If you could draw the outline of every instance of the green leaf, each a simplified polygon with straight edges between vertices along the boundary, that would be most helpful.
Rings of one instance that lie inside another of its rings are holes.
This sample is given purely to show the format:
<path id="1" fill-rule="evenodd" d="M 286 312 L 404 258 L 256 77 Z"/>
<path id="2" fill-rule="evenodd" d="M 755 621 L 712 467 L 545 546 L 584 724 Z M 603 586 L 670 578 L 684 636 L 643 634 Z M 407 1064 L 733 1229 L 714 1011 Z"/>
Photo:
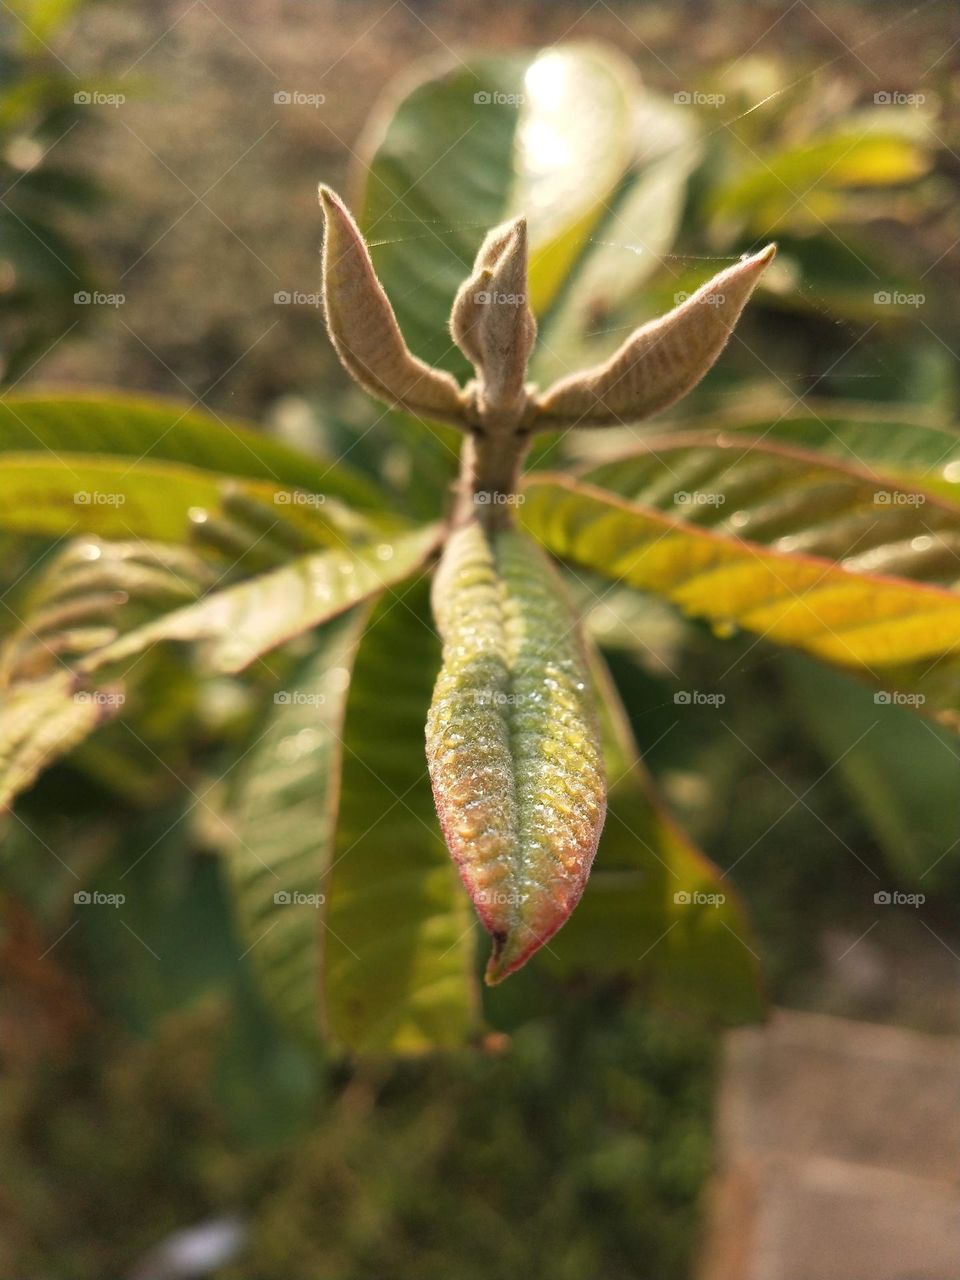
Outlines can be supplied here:
<path id="1" fill-rule="evenodd" d="M 957 797 L 960 792 L 960 760 L 954 735 L 911 713 L 913 695 L 871 689 L 859 681 L 794 654 L 783 655 L 781 664 L 787 700 L 822 753 L 826 765 L 834 766 L 865 819 L 892 872 L 908 883 L 930 890 L 945 873 L 954 873 L 957 862 Z"/>
<path id="2" fill-rule="evenodd" d="M 960 430 L 937 414 L 909 408 L 882 404 L 808 400 L 804 404 L 762 413 L 713 416 L 699 429 L 750 436 L 802 449 L 816 451 L 865 468 L 875 468 L 904 482 L 944 496 L 960 505 Z M 684 425 L 686 430 L 696 431 L 699 424 L 692 422 Z M 681 444 L 686 434 L 671 437 Z"/>
<path id="3" fill-rule="evenodd" d="M 841 217 L 848 208 L 847 188 L 881 188 L 910 182 L 929 170 L 930 160 L 927 151 L 911 138 L 895 130 L 885 131 L 880 121 L 874 128 L 848 126 L 761 158 L 744 173 L 714 191 L 706 209 L 712 216 L 741 219 L 746 227 L 768 233 L 777 226 L 802 231 L 816 229 Z"/>
<path id="4" fill-rule="evenodd" d="M 361 606 L 324 625 L 311 652 L 285 679 L 285 687 L 277 692 L 237 780 L 228 866 L 238 924 L 247 945 L 246 951 L 272 1007 L 297 1033 L 313 1039 L 318 1031 L 319 947 L 324 918 L 322 884 L 331 860 L 341 769 L 343 720 L 352 665 L 370 610 Z"/>
<path id="5" fill-rule="evenodd" d="M 7 396 L 0 401 L 0 454 L 36 452 L 57 457 L 66 454 L 104 455 L 136 462 L 178 462 L 223 476 L 243 477 L 337 497 L 360 506 L 377 506 L 377 490 L 342 466 L 306 457 L 270 439 L 250 424 L 223 418 L 174 401 L 90 392 L 67 395 L 40 394 Z"/>
<path id="6" fill-rule="evenodd" d="M 724 633 L 740 628 L 843 665 L 875 670 L 945 654 L 960 647 L 960 596 L 935 586 L 845 568 L 826 558 L 769 549 L 731 533 L 699 528 L 570 478 L 544 475 L 529 480 L 520 514 L 523 523 L 555 554 L 622 582 L 666 597 L 690 615 L 709 619 Z"/>
<path id="7" fill-rule="evenodd" d="M 588 471 L 585 479 L 632 502 L 717 533 L 793 555 L 812 555 L 842 562 L 843 569 L 950 584 L 959 578 L 960 510 L 921 489 L 912 489 L 845 461 L 789 447 L 766 439 L 713 433 L 699 435 L 687 432 L 647 439 L 638 450 Z"/>
<path id="8" fill-rule="evenodd" d="M 140 653 L 157 642 L 172 640 L 202 642 L 202 659 L 209 670 L 230 673 L 239 671 L 280 644 L 328 620 L 378 591 L 400 583 L 425 561 L 438 544 L 439 527 L 428 527 L 354 547 L 331 549 L 302 556 L 272 570 L 211 593 L 200 600 L 141 626 L 84 658 L 79 668 L 87 674 Z"/>
<path id="9" fill-rule="evenodd" d="M 641 980 L 654 998 L 670 1006 L 733 1021 L 759 1016 L 764 1008 L 758 979 L 758 958 L 735 889 L 681 831 L 661 802 L 640 760 L 624 709 L 602 659 L 593 654 L 595 682 L 602 706 L 608 770 L 611 780 L 607 819 L 594 868 L 582 900 L 564 928 L 541 953 L 546 964 L 562 974 L 622 974 Z"/>
<path id="10" fill-rule="evenodd" d="M 240 480 L 182 464 L 116 459 L 66 453 L 55 456 L 15 453 L 5 455 L 0 472 L 0 527 L 51 536 L 85 533 L 120 539 L 133 537 L 174 542 L 187 541 L 199 522 L 222 510 L 232 499 L 244 496 L 272 509 L 274 522 L 292 523 L 313 536 L 315 542 L 339 542 L 348 533 L 374 528 L 336 499 L 253 480 Z"/>
<path id="11" fill-rule="evenodd" d="M 632 328 L 659 313 L 656 304 L 642 288 L 659 270 L 674 242 L 682 215 L 688 179 L 702 157 L 700 134 L 693 114 L 648 93 L 636 94 L 634 135 L 638 140 L 637 153 L 582 247 L 582 253 L 541 325 L 540 341 L 531 366 L 532 376 L 544 386 L 576 368 L 600 363 L 613 353 Z"/>
<path id="12" fill-rule="evenodd" d="M 423 749 L 424 725 L 441 653 L 431 624 L 426 584 L 417 584 L 381 602 L 359 652 L 347 707 L 340 808 L 334 859 L 325 883 L 327 928 L 323 935 L 323 987 L 326 1022 L 334 1037 L 356 1050 L 413 1052 L 461 1044 L 478 1023 L 478 998 L 474 974 L 475 922 L 437 825 Z"/>

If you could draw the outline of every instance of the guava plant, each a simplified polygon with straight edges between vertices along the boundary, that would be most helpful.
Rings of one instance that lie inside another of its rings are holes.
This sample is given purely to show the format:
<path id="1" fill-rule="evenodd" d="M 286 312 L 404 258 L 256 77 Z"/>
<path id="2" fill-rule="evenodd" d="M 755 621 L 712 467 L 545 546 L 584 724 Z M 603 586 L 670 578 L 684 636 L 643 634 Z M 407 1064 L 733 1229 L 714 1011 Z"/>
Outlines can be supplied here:
<path id="1" fill-rule="evenodd" d="M 546 557 L 515 524 L 521 465 L 534 432 L 638 421 L 676 401 L 701 379 L 718 357 L 774 246 L 721 272 L 665 317 L 638 328 L 603 365 L 569 375 L 541 393 L 525 379 L 538 325 L 528 303 L 527 223 L 523 215 L 491 231 L 479 249 L 472 273 L 457 292 L 450 318 L 450 334 L 475 368 L 476 378 L 462 389 L 449 374 L 427 364 L 409 352 L 355 222 L 332 190 L 320 188 L 327 224 L 324 252 L 324 297 L 329 331 L 345 367 L 363 387 L 397 408 L 449 421 L 466 433 L 458 491 L 434 584 L 433 610 L 443 645 L 443 664 L 427 720 L 427 752 L 437 809 L 448 846 L 495 947 L 485 977 L 493 984 L 520 966 L 558 930 L 581 897 L 601 833 L 605 809 L 602 745 L 578 623 Z"/>
<path id="2" fill-rule="evenodd" d="M 640 91 L 621 62 L 600 50 L 574 46 L 440 72 L 414 88 L 369 133 L 356 222 L 328 187 L 321 190 L 325 219 L 323 282 L 329 335 L 349 375 L 387 408 L 354 407 L 352 433 L 330 411 L 325 424 L 338 459 L 296 450 L 248 427 L 189 407 L 116 396 L 9 395 L 0 400 L 0 519 L 12 561 L 0 658 L 0 801 L 6 806 L 63 752 L 81 761 L 95 727 L 132 749 L 150 742 L 147 719 L 163 710 L 157 671 L 172 660 L 196 691 L 208 680 L 260 706 L 239 749 L 189 801 L 216 833 L 235 908 L 237 964 L 250 965 L 277 1014 L 310 1035 L 320 1022 L 334 1039 L 363 1050 L 456 1045 L 483 1026 L 475 917 L 457 870 L 493 943 L 486 976 L 493 985 L 537 956 L 506 988 L 547 991 L 583 972 L 641 980 L 652 997 L 743 1018 L 759 1011 L 754 952 L 734 892 L 666 814 L 640 764 L 626 709 L 592 637 L 581 630 L 569 591 L 656 596 L 723 636 L 735 631 L 823 659 L 954 723 L 960 627 L 954 547 L 960 545 L 959 444 L 947 431 L 891 424 L 879 417 L 682 418 L 633 428 L 687 395 L 719 357 L 773 250 L 735 244 L 718 276 L 711 267 L 662 308 L 649 286 L 677 231 L 700 141 L 688 118 Z M 574 434 L 614 446 L 579 463 L 565 451 Z M 719 364 L 733 366 L 746 348 L 736 334 Z M 506 995 L 485 994 L 490 1018 Z"/>

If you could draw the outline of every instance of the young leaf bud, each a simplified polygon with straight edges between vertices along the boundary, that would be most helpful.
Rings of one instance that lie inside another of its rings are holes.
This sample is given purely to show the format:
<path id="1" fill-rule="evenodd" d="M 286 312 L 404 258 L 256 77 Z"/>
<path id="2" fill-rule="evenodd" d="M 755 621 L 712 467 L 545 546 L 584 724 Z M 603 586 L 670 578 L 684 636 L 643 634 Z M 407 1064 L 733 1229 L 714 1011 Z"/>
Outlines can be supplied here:
<path id="1" fill-rule="evenodd" d="M 453 338 L 474 365 L 480 378 L 480 406 L 494 412 L 515 407 L 523 398 L 526 366 L 536 339 L 536 321 L 527 303 L 527 219 L 520 217 L 491 231 L 478 252 L 472 275 L 458 291 L 451 314 L 450 325 Z"/>
<path id="2" fill-rule="evenodd" d="M 561 927 L 579 900 L 589 873 L 606 813 L 601 743 L 577 623 L 555 571 L 544 553 L 521 532 L 511 529 L 487 531 L 474 521 L 450 535 L 433 587 L 434 613 L 443 641 L 443 661 L 427 722 L 427 756 L 436 804 L 446 841 L 480 917 L 495 942 L 485 979 L 493 985 L 515 971 Z"/>
<path id="3" fill-rule="evenodd" d="M 341 361 L 354 380 L 381 401 L 415 414 L 462 426 L 461 392 L 453 376 L 434 368 L 409 352 L 389 301 L 377 277 L 361 232 L 341 200 L 328 187 L 320 186 L 320 200 L 327 220 L 323 254 L 323 288 L 327 328 Z"/>

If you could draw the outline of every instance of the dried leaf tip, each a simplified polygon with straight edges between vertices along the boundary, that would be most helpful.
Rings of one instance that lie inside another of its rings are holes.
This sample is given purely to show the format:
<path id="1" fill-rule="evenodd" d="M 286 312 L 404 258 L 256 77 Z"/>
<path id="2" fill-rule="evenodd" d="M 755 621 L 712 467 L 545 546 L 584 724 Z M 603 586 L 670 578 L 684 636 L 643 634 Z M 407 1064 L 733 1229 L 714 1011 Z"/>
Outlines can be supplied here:
<path id="1" fill-rule="evenodd" d="M 534 427 L 541 430 L 582 426 L 605 426 L 640 420 L 662 410 L 689 392 L 707 373 L 721 353 L 761 275 L 777 251 L 775 243 L 721 271 L 665 315 L 639 327 L 603 365 L 565 377 L 538 398 Z"/>
<path id="2" fill-rule="evenodd" d="M 406 345 L 387 295 L 378 279 L 361 232 L 343 202 L 328 186 L 320 185 L 319 196 L 326 223 L 323 252 L 323 298 L 328 331 L 341 362 L 356 382 L 378 399 L 409 412 L 460 425 L 462 420 L 462 398 L 459 386 L 450 374 L 436 369 L 412 354 Z"/>
<path id="3" fill-rule="evenodd" d="M 457 293 L 451 313 L 450 328 L 454 340 L 478 371 L 480 406 L 493 412 L 508 411 L 522 403 L 526 368 L 536 340 L 537 324 L 527 300 L 528 247 L 526 218 L 520 216 L 488 233 L 476 257 L 473 272 Z"/>

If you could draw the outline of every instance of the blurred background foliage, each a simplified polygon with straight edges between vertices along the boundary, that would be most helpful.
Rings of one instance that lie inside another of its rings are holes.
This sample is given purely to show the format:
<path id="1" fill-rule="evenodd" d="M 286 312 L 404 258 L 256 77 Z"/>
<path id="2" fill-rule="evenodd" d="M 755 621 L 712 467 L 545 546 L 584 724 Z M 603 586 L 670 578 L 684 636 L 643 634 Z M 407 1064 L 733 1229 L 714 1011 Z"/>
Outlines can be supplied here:
<path id="1" fill-rule="evenodd" d="M 408 339 L 421 354 L 457 363 L 423 315 L 422 271 L 437 295 L 453 294 L 467 243 L 514 206 L 542 213 L 532 284 L 547 312 L 537 375 L 549 378 L 575 351 L 603 357 L 636 322 L 665 310 L 723 261 L 776 238 L 781 253 L 716 372 L 669 416 L 676 424 L 799 433 L 811 446 L 957 482 L 957 273 L 960 70 L 951 5 L 820 5 L 676 4 L 344 5 L 262 1 L 242 6 L 17 0 L 0 12 L 0 370 L 5 390 L 98 383 L 162 393 L 260 421 L 277 440 L 336 456 L 419 515 L 434 515 L 454 464 L 442 439 L 357 395 L 335 364 L 314 302 L 275 303 L 276 294 L 317 294 L 317 179 L 358 192 L 358 157 L 376 157 L 360 218 L 378 223 L 377 268 L 411 287 L 392 293 Z M 291 1040 L 259 997 L 231 919 L 221 857 L 227 773 L 242 754 L 256 716 L 256 681 L 199 682 L 182 659 L 155 650 L 141 665 L 124 716 L 45 775 L 4 823 L 0 869 L 2 1028 L 0 1271 L 66 1280 L 126 1274 L 172 1230 L 235 1212 L 248 1233 L 244 1250 L 218 1276 L 275 1277 L 584 1275 L 686 1277 L 695 1251 L 698 1195 L 710 1166 L 709 1126 L 717 1029 L 616 981 L 560 985 L 527 971 L 495 996 L 499 1034 L 475 1049 L 416 1061 L 355 1063 Z M 745 637 L 719 638 L 669 607 L 572 580 L 618 680 L 647 762 L 684 825 L 744 894 L 771 997 L 778 1002 L 935 1029 L 956 1028 L 957 750 L 953 737 L 845 676 Z M 539 159 L 524 190 L 490 168 L 460 172 L 463 98 L 450 85 L 469 73 L 504 95 L 521 92 L 533 49 L 560 39 L 615 44 L 614 72 L 597 74 L 591 110 L 610 114 L 609 149 L 582 156 L 604 204 L 569 289 L 555 289 L 568 245 L 551 239 L 550 210 L 576 208 L 587 186 L 561 185 L 570 163 L 550 165 L 557 132 L 576 155 L 576 112 L 534 119 L 511 103 L 486 105 L 483 126 Z M 54 544 L 3 535 L 4 631 L 12 630 L 24 573 Z M 534 465 L 593 464 L 631 441 L 627 431 L 545 443 Z M 416 119 L 371 115 L 385 83 L 428 56 Z M 77 880 L 129 896 L 123 920 L 91 923 L 72 908 Z M 415 194 L 426 236 L 383 196 L 387 185 L 409 188 L 428 154 L 438 161 Z M 873 893 L 895 887 L 927 894 L 925 917 L 890 908 L 876 929 Z M 676 688 L 723 689 L 723 706 L 676 704 Z M 321 108 L 274 103 L 277 91 L 326 95 Z M 125 298 L 121 305 L 74 302 L 95 290 Z"/>

